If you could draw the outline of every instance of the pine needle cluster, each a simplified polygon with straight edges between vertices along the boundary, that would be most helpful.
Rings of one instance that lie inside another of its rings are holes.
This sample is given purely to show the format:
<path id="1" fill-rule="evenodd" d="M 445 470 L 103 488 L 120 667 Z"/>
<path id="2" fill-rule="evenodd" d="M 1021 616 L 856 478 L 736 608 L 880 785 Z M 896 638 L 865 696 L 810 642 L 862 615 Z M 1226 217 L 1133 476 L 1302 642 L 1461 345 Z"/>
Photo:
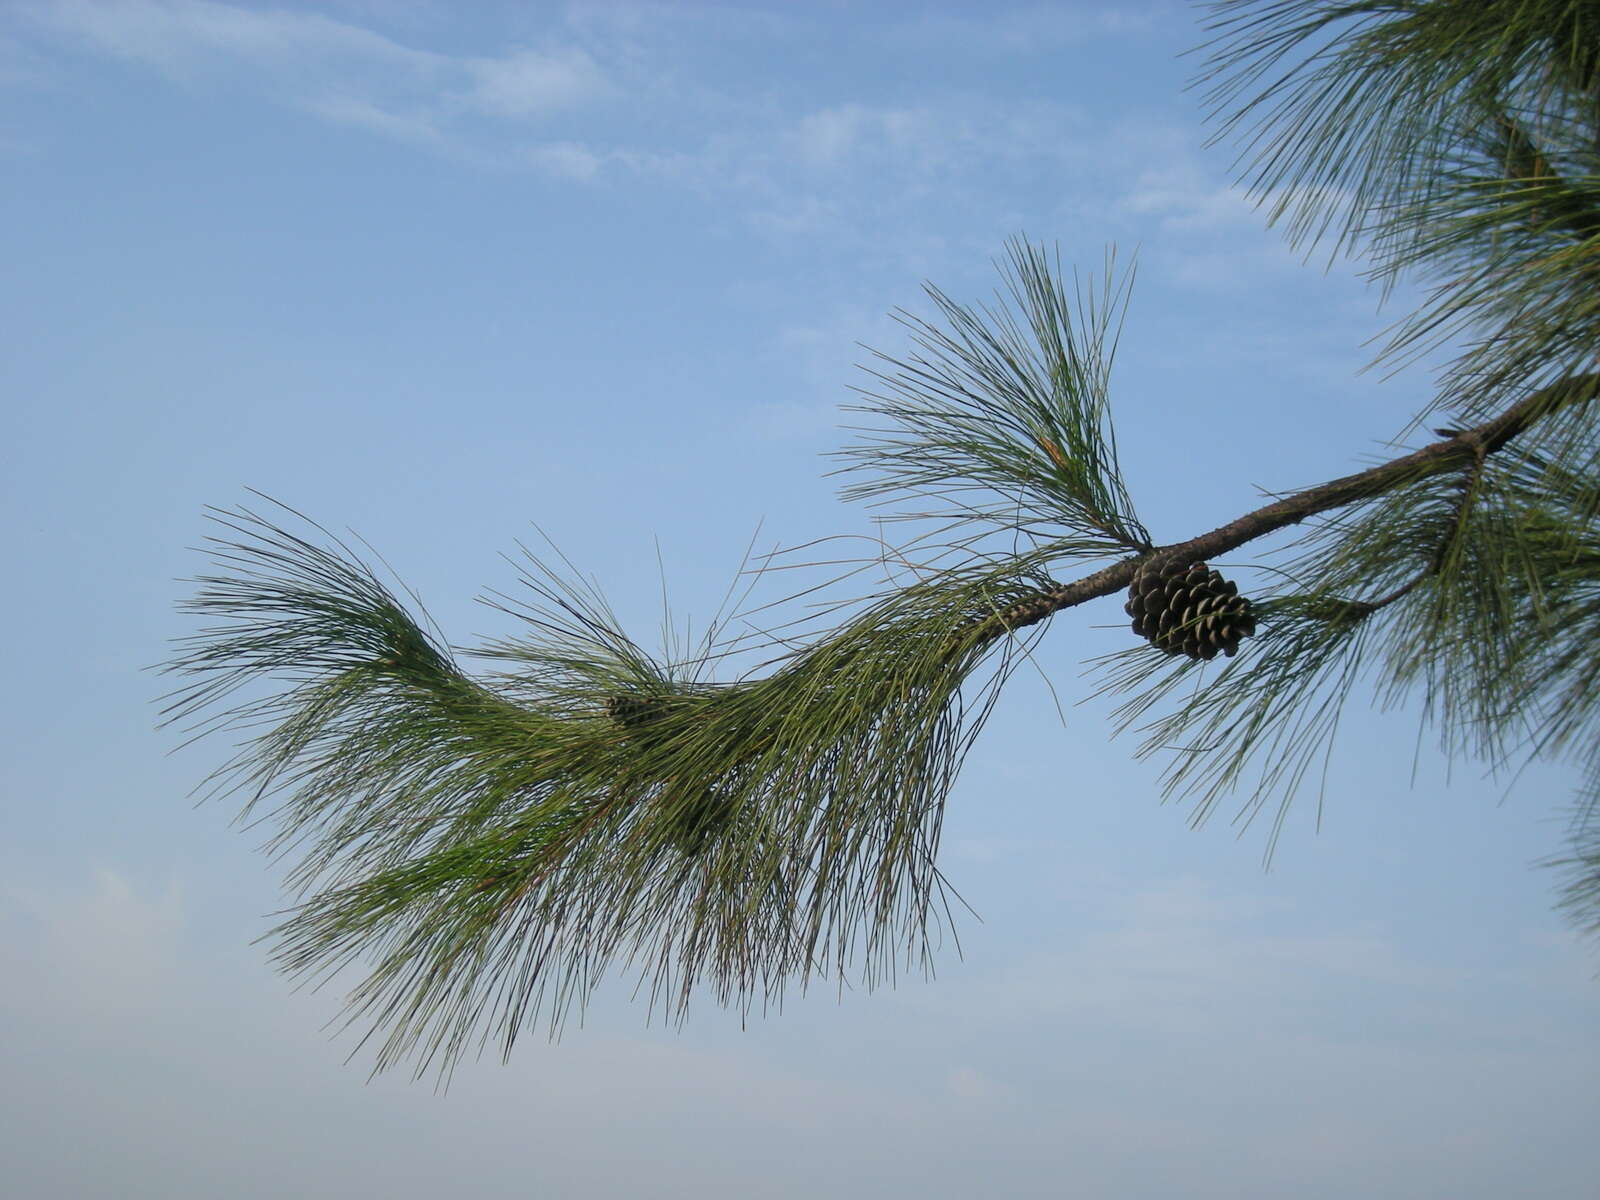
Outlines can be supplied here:
<path id="1" fill-rule="evenodd" d="M 867 604 L 828 639 L 788 655 L 762 677 L 717 683 L 695 677 L 700 663 L 658 662 L 625 635 L 595 593 L 530 562 L 527 602 L 499 605 L 520 617 L 523 633 L 481 651 L 509 669 L 475 679 L 348 547 L 291 533 L 292 512 L 273 519 L 244 509 L 214 514 L 224 531 L 211 546 L 221 573 L 203 576 L 188 609 L 211 623 L 190 639 L 171 666 L 187 683 L 169 698 L 172 720 L 199 719 L 196 732 L 243 731 L 244 748 L 211 782 L 246 796 L 245 814 L 270 805 L 274 850 L 299 857 L 289 882 L 303 900 L 273 932 L 276 960 L 289 974 L 317 981 L 359 960 L 371 971 L 349 996 L 349 1018 L 381 1033 L 376 1069 L 410 1058 L 420 1073 L 494 1041 L 506 1054 L 525 1025 L 543 1018 L 554 1032 L 612 966 L 636 969 L 656 1001 L 678 1016 L 701 984 L 724 1004 L 778 1003 L 789 981 L 856 975 L 868 985 L 925 962 L 948 914 L 936 854 L 945 797 L 1016 647 L 977 632 L 984 620 L 1038 590 L 1045 578 L 1025 559 L 975 559 Z"/>

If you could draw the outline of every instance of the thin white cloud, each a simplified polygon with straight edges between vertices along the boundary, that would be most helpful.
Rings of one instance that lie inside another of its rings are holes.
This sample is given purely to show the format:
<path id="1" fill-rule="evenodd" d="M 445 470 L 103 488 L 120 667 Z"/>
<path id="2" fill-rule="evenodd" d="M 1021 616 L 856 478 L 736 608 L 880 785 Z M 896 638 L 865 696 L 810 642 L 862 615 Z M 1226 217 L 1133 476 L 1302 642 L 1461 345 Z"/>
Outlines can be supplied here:
<path id="1" fill-rule="evenodd" d="M 928 110 L 897 107 L 874 107 L 852 103 L 815 111 L 801 118 L 788 139 L 799 162 L 811 168 L 834 168 L 847 165 L 867 154 L 881 164 L 881 155 L 888 154 L 903 162 L 925 168 L 944 158 L 954 130 L 944 130 Z"/>
<path id="2" fill-rule="evenodd" d="M 635 61 L 658 59 L 662 54 L 675 55 L 690 46 L 712 39 L 748 41 L 766 45 L 779 44 L 810 25 L 804 10 L 798 7 L 790 10 L 723 5 L 698 5 L 662 0 L 641 3 L 636 0 L 610 0 L 602 5 L 589 0 L 568 3 L 564 17 L 565 26 L 590 44 L 600 44 Z"/>
<path id="3" fill-rule="evenodd" d="M 391 111 L 364 97 L 333 94 L 310 100 L 303 106 L 307 111 L 336 123 L 362 128 L 396 140 L 438 145 L 443 139 L 436 121 L 425 114 Z"/>
<path id="4" fill-rule="evenodd" d="M 600 171 L 606 160 L 604 156 L 579 143 L 571 142 L 551 142 L 527 148 L 526 161 L 544 174 L 560 178 L 582 181 L 590 180 Z"/>
<path id="5" fill-rule="evenodd" d="M 1135 180 L 1122 204 L 1127 212 L 1156 218 L 1162 231 L 1174 232 L 1212 233 L 1233 228 L 1259 229 L 1264 222 L 1257 207 L 1242 188 L 1218 182 L 1191 164 L 1144 171 Z"/>
<path id="6" fill-rule="evenodd" d="M 1081 113 L 1063 105 L 1019 102 L 1001 104 L 970 96 L 950 96 L 919 105 L 878 106 L 852 102 L 815 110 L 796 119 L 777 142 L 792 161 L 810 170 L 862 165 L 878 175 L 887 170 L 925 176 L 948 172 L 981 174 L 997 162 L 1059 162 L 1088 157 L 1091 151 Z"/>
<path id="7" fill-rule="evenodd" d="M 900 48 L 913 49 L 958 46 L 966 53 L 981 53 L 1011 57 L 1058 52 L 1064 47 L 1097 38 L 1141 33 L 1159 28 L 1163 21 L 1191 18 L 1191 14 L 1166 0 L 1138 3 L 1130 2 L 1093 5 L 1041 5 L 1032 7 L 985 10 L 981 16 L 947 12 L 923 14 L 887 27 L 884 38 Z"/>
<path id="8" fill-rule="evenodd" d="M 1130 116 L 1109 130 L 1071 105 L 933 88 L 894 104 L 830 96 L 799 110 L 780 91 L 759 97 L 689 69 L 706 44 L 777 36 L 765 17 L 727 32 L 701 15 L 645 4 L 557 15 L 546 42 L 469 55 L 418 48 L 358 20 L 302 11 L 253 9 L 212 0 L 67 1 L 25 9 L 32 27 L 81 50 L 144 66 L 197 88 L 243 91 L 341 126 L 483 165 L 519 167 L 572 186 L 654 179 L 697 192 L 723 212 L 778 241 L 840 239 L 875 259 L 911 264 L 926 275 L 941 263 L 916 242 L 926 207 L 971 212 L 975 227 L 1000 231 L 1073 223 L 1151 225 L 1190 236 L 1259 230 L 1259 216 L 1237 192 L 1191 165 L 1196 131 Z M 1033 44 L 1120 32 L 1132 19 L 1122 9 L 1000 10 L 993 21 L 949 18 L 985 30 L 945 29 L 939 37 L 1020 38 Z M 1070 180 L 1054 210 L 1042 214 L 996 207 L 995 196 L 1022 192 L 1044 170 Z M 610 103 L 591 121 L 596 102 L 622 98 L 627 108 Z M 947 19 L 929 17 L 923 33 Z"/>
<path id="9" fill-rule="evenodd" d="M 733 31 L 668 6 L 636 5 L 599 12 L 573 9 L 540 46 L 518 45 L 490 54 L 445 53 L 416 47 L 353 19 L 282 9 L 250 9 L 213 0 L 129 0 L 115 5 L 67 0 L 62 4 L 28 9 L 33 27 L 83 51 L 130 62 L 207 89 L 249 92 L 335 124 L 482 164 L 516 165 L 572 185 L 650 177 L 692 189 L 748 225 L 782 241 L 842 236 L 878 258 L 902 260 L 919 252 L 903 243 L 926 204 L 970 207 L 988 222 L 1017 220 L 994 210 L 992 195 L 1009 171 L 1024 179 L 1049 165 L 1070 171 L 1103 161 L 1099 137 L 1070 106 L 934 92 L 907 103 L 883 104 L 847 97 L 798 112 L 774 96 L 755 97 L 686 70 L 708 38 L 773 38 L 796 17 L 735 21 Z M 633 129 L 596 125 L 582 111 L 596 101 L 626 96 Z M 1017 17 L 1024 22 L 1047 20 L 1042 10 Z M 665 117 L 654 136 L 645 128 Z"/>
<path id="10" fill-rule="evenodd" d="M 476 119 L 531 122 L 606 94 L 613 86 L 588 52 L 573 46 L 510 49 L 498 55 L 457 55 L 413 48 L 368 28 L 313 13 L 252 9 L 206 0 L 128 0 L 116 3 L 64 0 L 24 10 L 33 27 L 92 54 L 142 65 L 169 76 L 224 87 L 255 89 L 274 100 L 333 121 L 408 141 L 441 144 L 462 136 L 459 126 Z"/>
<path id="11" fill-rule="evenodd" d="M 225 58 L 267 65 L 306 57 L 359 59 L 424 71 L 434 66 L 441 56 L 407 48 L 372 31 L 315 14 L 250 9 L 202 0 L 119 0 L 110 4 L 87 0 L 62 0 L 27 10 L 35 23 L 75 38 L 86 47 L 109 56 L 177 71 Z"/>
<path id="12" fill-rule="evenodd" d="M 716 164 L 716 183 L 733 199 L 744 222 L 785 242 L 823 237 L 845 240 L 873 259 L 911 265 L 923 274 L 944 260 L 924 254 L 924 215 L 930 204 L 945 213 L 969 209 L 982 228 L 1027 226 L 1029 218 L 996 208 L 995 200 L 1013 180 L 1019 190 L 1040 171 L 1053 170 L 1101 189 L 1104 138 L 1075 106 L 936 92 L 916 104 L 878 105 L 852 100 L 795 114 L 779 114 L 725 137 Z"/>
<path id="13" fill-rule="evenodd" d="M 473 106 L 483 111 L 511 117 L 527 117 L 570 105 L 603 93 L 607 89 L 604 77 L 593 59 L 582 50 L 567 49 L 550 53 L 520 50 L 499 58 L 471 59 L 467 65 L 475 80 L 468 98 Z"/>
<path id="14" fill-rule="evenodd" d="M 793 136 L 797 154 L 803 162 L 817 166 L 834 166 L 840 163 L 857 149 L 861 140 L 867 113 L 860 105 L 849 105 L 814 113 L 802 119 Z"/>

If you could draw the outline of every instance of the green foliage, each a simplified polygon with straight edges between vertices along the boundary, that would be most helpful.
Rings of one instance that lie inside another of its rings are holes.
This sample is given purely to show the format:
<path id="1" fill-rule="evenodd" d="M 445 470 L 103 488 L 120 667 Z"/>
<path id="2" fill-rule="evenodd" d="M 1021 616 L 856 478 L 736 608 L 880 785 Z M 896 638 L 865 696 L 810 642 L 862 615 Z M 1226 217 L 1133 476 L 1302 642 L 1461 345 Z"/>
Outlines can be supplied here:
<path id="1" fill-rule="evenodd" d="M 1506 768 L 1528 758 L 1572 758 L 1585 770 L 1561 900 L 1579 924 L 1600 933 L 1600 355 L 1600 4 L 1534 0 L 1228 1 L 1214 5 L 1208 96 L 1226 132 L 1243 136 L 1248 185 L 1296 240 L 1362 253 L 1385 283 L 1411 273 L 1435 284 L 1421 311 L 1397 325 L 1387 353 L 1398 357 L 1455 336 L 1463 346 L 1424 413 L 1450 414 L 1439 443 L 1368 472 L 1287 496 L 1190 541 L 1155 545 L 1124 487 L 1110 417 L 1110 371 L 1130 284 L 1108 258 L 1101 283 L 1067 285 L 1055 257 L 1021 240 L 1011 243 L 996 304 L 970 308 L 929 287 L 937 321 L 901 314 L 916 350 L 881 356 L 861 408 L 874 422 L 844 454 L 852 497 L 933 528 L 897 553 L 910 578 L 823 614 L 832 625 L 798 646 L 772 637 L 761 669 L 724 680 L 713 676 L 753 648 L 713 632 L 693 653 L 649 653 L 625 634 L 597 592 L 530 558 L 521 599 L 496 599 L 519 633 L 479 651 L 496 670 L 473 676 L 350 549 L 293 514 L 220 513 L 215 562 L 189 609 L 207 623 L 180 648 L 169 718 L 245 737 L 238 754 L 210 782 L 271 822 L 300 901 L 274 933 L 279 964 L 312 980 L 358 966 L 348 1014 L 378 1040 L 375 1065 L 444 1069 L 493 1040 L 504 1053 L 532 1022 L 557 1029 L 610 969 L 636 973 L 654 1001 L 679 1018 L 697 991 L 744 1010 L 816 978 L 883 980 L 927 962 L 947 923 L 947 891 L 936 864 L 941 818 L 956 772 L 1018 656 L 1053 612 L 1125 589 L 1139 568 L 1183 565 L 1295 527 L 1262 552 L 1256 633 L 1225 663 L 1195 662 L 1140 644 L 1099 661 L 1103 688 L 1119 698 L 1116 727 L 1139 732 L 1139 753 L 1164 755 L 1166 792 L 1191 798 L 1196 823 L 1237 793 L 1241 821 L 1272 810 L 1269 854 L 1293 798 L 1321 779 L 1346 701 L 1366 684 L 1383 704 L 1418 698 L 1447 750 Z M 1064 562 L 1098 567 L 1067 585 L 1049 575 Z"/>
<path id="2" fill-rule="evenodd" d="M 1279 549 L 1255 599 L 1260 632 L 1219 673 L 1136 646 L 1099 661 L 1102 692 L 1125 697 L 1114 715 L 1118 730 L 1138 729 L 1141 755 L 1164 755 L 1166 794 L 1194 799 L 1193 820 L 1199 824 L 1228 794 L 1244 793 L 1238 819 L 1248 821 L 1270 802 L 1276 810 L 1266 848 L 1270 854 L 1290 803 L 1331 755 L 1343 705 L 1362 682 L 1388 705 L 1418 697 L 1448 753 L 1474 755 L 1497 767 L 1530 756 L 1572 755 L 1600 764 L 1600 707 L 1594 700 L 1600 681 L 1600 626 L 1594 619 L 1600 596 L 1600 528 L 1594 442 L 1568 443 L 1557 424 L 1463 472 L 1418 477 L 1316 526 Z M 1586 467 L 1576 470 L 1540 453 L 1541 442 L 1578 452 Z"/>
<path id="3" fill-rule="evenodd" d="M 1458 360 L 1430 411 L 1450 411 L 1466 422 L 1489 415 L 1520 390 L 1591 367 L 1600 321 L 1600 142 L 1600 5 L 1590 0 L 1521 0 L 1333 2 L 1329 0 L 1225 0 L 1214 4 L 1206 99 L 1220 120 L 1219 136 L 1238 135 L 1249 188 L 1297 243 L 1332 236 L 1334 247 L 1369 255 L 1375 275 L 1389 283 L 1407 272 L 1437 284 L 1427 305 L 1397 326 L 1386 353 L 1396 359 L 1458 336 L 1476 344 Z"/>
<path id="4" fill-rule="evenodd" d="M 250 511 L 217 514 L 228 534 L 213 543 L 221 573 L 204 577 L 190 609 L 211 623 L 190 640 L 171 668 L 188 681 L 170 700 L 173 720 L 210 712 L 242 690 L 247 696 L 201 726 L 254 735 L 214 784 L 244 791 L 247 811 L 272 800 L 276 849 L 301 855 L 290 880 L 304 900 L 274 932 L 277 961 L 292 974 L 319 979 L 359 959 L 373 965 L 349 999 L 349 1017 L 384 1033 L 376 1068 L 408 1058 L 444 1070 L 492 1037 L 508 1053 L 521 1027 L 543 1015 L 554 1030 L 613 964 L 636 967 L 656 1000 L 679 1015 L 700 983 L 726 1004 L 778 1001 L 788 980 L 858 973 L 868 985 L 925 960 L 943 922 L 944 889 L 934 861 L 946 793 L 1008 667 L 1014 645 L 974 631 L 1045 581 L 1029 557 L 976 558 L 876 599 L 815 646 L 788 654 L 767 676 L 718 684 L 697 677 L 707 661 L 656 661 L 622 633 L 596 594 L 531 563 L 527 604 L 501 603 L 522 619 L 523 633 L 484 652 L 512 668 L 486 680 L 470 678 L 347 547 L 320 545 Z M 987 662 L 987 679 L 964 687 Z"/>
<path id="5" fill-rule="evenodd" d="M 1396 325 L 1384 354 L 1397 361 L 1455 338 L 1464 346 L 1417 421 L 1445 413 L 1455 427 L 1479 421 L 1554 380 L 1577 380 L 1578 400 L 1450 480 L 1432 479 L 1346 512 L 1302 540 L 1292 571 L 1314 597 L 1401 594 L 1365 612 L 1365 651 L 1382 696 L 1392 701 L 1418 690 L 1450 753 L 1473 753 L 1498 766 L 1520 755 L 1573 756 L 1600 770 L 1600 711 L 1592 610 L 1600 593 L 1594 558 L 1597 464 L 1593 372 L 1600 354 L 1600 5 L 1588 0 L 1313 2 L 1226 0 L 1210 5 L 1214 33 L 1204 83 L 1222 135 L 1240 136 L 1248 186 L 1297 243 L 1331 237 L 1335 249 L 1361 253 L 1386 284 L 1408 274 L 1434 284 L 1422 308 Z M 1576 816 L 1581 837 L 1595 811 L 1592 788 Z"/>
<path id="6" fill-rule="evenodd" d="M 1102 556 L 1152 548 L 1122 482 L 1109 410 L 1109 378 L 1132 275 L 1116 276 L 1114 256 L 1108 255 L 1100 288 L 1091 280 L 1068 293 L 1058 264 L 1041 248 L 1018 239 L 1000 268 L 1005 292 L 993 308 L 961 305 L 930 284 L 926 289 L 946 326 L 899 313 L 919 351 L 903 361 L 878 353 L 886 369 L 871 372 L 881 390 L 863 393 L 868 403 L 854 410 L 883 419 L 840 456 L 866 478 L 842 489 L 845 499 L 909 499 L 915 507 L 893 514 L 908 519 L 931 518 L 1052 540 L 1064 555 Z"/>

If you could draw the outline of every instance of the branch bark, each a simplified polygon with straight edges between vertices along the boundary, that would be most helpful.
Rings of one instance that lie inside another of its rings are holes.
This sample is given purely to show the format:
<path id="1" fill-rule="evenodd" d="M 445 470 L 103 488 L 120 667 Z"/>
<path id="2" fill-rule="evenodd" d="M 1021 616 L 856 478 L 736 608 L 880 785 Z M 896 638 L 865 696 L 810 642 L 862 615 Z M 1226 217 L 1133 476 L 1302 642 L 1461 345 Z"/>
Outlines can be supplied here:
<path id="1" fill-rule="evenodd" d="M 1594 399 L 1600 392 L 1600 372 L 1569 377 L 1531 393 L 1492 419 L 1362 472 L 1338 478 L 1279 499 L 1201 535 L 1123 559 L 1076 581 L 1051 587 L 976 624 L 971 634 L 983 642 L 1037 623 L 1059 611 L 1127 589 L 1140 566 L 1159 567 L 1170 561 L 1193 562 L 1217 557 L 1276 530 L 1321 513 L 1379 496 L 1397 487 L 1468 466 L 1496 452 L 1543 419 L 1566 407 Z"/>

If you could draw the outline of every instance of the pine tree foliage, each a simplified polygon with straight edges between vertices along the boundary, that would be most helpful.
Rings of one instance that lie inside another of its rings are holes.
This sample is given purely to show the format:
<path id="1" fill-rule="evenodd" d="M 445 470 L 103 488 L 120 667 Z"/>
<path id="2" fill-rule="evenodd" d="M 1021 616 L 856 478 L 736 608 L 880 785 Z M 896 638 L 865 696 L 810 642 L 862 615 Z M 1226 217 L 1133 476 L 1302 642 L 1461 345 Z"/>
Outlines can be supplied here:
<path id="1" fill-rule="evenodd" d="M 1384 284 L 1406 276 L 1433 282 L 1424 307 L 1396 325 L 1383 357 L 1396 362 L 1452 339 L 1463 345 L 1417 422 L 1444 420 L 1443 437 L 1482 421 L 1542 388 L 1568 396 L 1508 442 L 1476 456 L 1455 475 L 1401 488 L 1342 515 L 1307 539 L 1296 571 L 1322 596 L 1353 596 L 1363 580 L 1382 600 L 1360 619 L 1383 630 L 1366 659 L 1383 694 L 1394 699 L 1419 688 L 1448 749 L 1504 764 L 1520 754 L 1576 756 L 1590 779 L 1575 810 L 1576 836 L 1588 837 L 1600 774 L 1600 707 L 1594 699 L 1600 635 L 1592 620 L 1600 582 L 1592 552 L 1600 496 L 1593 384 L 1600 356 L 1600 4 L 1567 0 L 1347 3 L 1228 0 L 1213 5 L 1207 97 L 1225 132 L 1243 137 L 1245 180 L 1296 242 L 1362 252 Z M 1595 885 L 1569 888 L 1569 906 L 1594 905 Z"/>
<path id="2" fill-rule="evenodd" d="M 1000 269 L 1005 289 L 993 306 L 963 306 L 932 285 L 926 290 L 945 326 L 902 312 L 898 317 L 911 333 L 918 351 L 903 361 L 878 353 L 882 369 L 871 372 L 877 386 L 863 391 L 864 404 L 855 408 L 878 419 L 855 444 L 841 453 L 848 471 L 863 476 L 841 490 L 845 500 L 874 500 L 902 520 L 942 519 L 973 526 L 977 533 L 1035 536 L 1066 526 L 1073 534 L 1070 544 L 1055 533 L 1061 552 L 1090 558 L 1153 548 L 1124 487 L 1108 405 L 1110 373 L 1133 273 L 1118 275 L 1114 255 L 1108 253 L 1100 283 L 1078 281 L 1071 295 L 1063 288 L 1061 263 L 1023 240 L 1014 240 Z"/>
<path id="3" fill-rule="evenodd" d="M 1400 359 L 1453 335 L 1468 335 L 1477 345 L 1459 358 L 1429 411 L 1482 420 L 1520 390 L 1593 367 L 1600 306 L 1592 282 L 1600 249 L 1600 180 L 1596 131 L 1600 123 L 1600 6 L 1590 0 L 1356 0 L 1223 0 L 1210 6 L 1213 32 L 1204 96 L 1219 120 L 1219 135 L 1241 138 L 1246 183 L 1297 244 L 1332 238 L 1333 249 L 1366 253 L 1376 277 L 1390 283 L 1405 273 L 1437 283 L 1429 304 L 1397 328 L 1386 354 Z"/>
<path id="4" fill-rule="evenodd" d="M 1394 361 L 1450 338 L 1460 349 L 1413 428 L 1438 422 L 1431 441 L 1365 471 L 1280 496 L 1220 527 L 1159 544 L 1140 522 L 1122 476 L 1111 419 L 1110 372 L 1131 278 L 1108 259 L 1099 280 L 1072 280 L 1041 246 L 1012 242 L 994 303 L 969 307 L 930 287 L 933 319 L 902 313 L 914 350 L 877 358 L 857 440 L 843 454 L 847 496 L 923 525 L 871 595 L 828 611 L 805 638 L 710 635 L 690 651 L 650 652 L 627 634 L 593 586 L 530 555 L 518 597 L 492 599 L 518 631 L 477 651 L 478 673 L 350 547 L 289 509 L 218 511 L 213 563 L 188 607 L 203 623 L 175 654 L 168 717 L 196 734 L 231 733 L 240 749 L 210 782 L 269 825 L 299 901 L 272 934 L 278 963 L 311 981 L 358 971 L 348 1016 L 375 1045 L 375 1066 L 443 1070 L 492 1043 L 504 1054 L 531 1024 L 556 1032 L 608 972 L 631 974 L 675 1017 L 698 992 L 746 1012 L 814 979 L 883 981 L 926 965 L 948 929 L 948 891 L 936 864 L 942 814 L 959 766 L 1007 677 L 1054 614 L 1251 545 L 1263 556 L 1248 608 L 1255 636 L 1228 640 L 1231 658 L 1177 657 L 1141 640 L 1095 664 L 1141 754 L 1162 757 L 1167 794 L 1188 798 L 1196 823 L 1234 796 L 1240 821 L 1271 812 L 1268 852 L 1294 798 L 1319 789 L 1345 702 L 1358 692 L 1391 704 L 1418 698 L 1447 751 L 1510 767 L 1529 757 L 1576 761 L 1583 772 L 1560 901 L 1581 926 L 1600 933 L 1600 21 L 1600 4 L 1534 0 L 1230 1 L 1215 4 L 1205 84 L 1222 132 L 1243 139 L 1245 181 L 1296 241 L 1366 255 L 1378 280 L 1431 279 L 1427 303 L 1397 326 L 1385 354 Z"/>
<path id="5" fill-rule="evenodd" d="M 222 573 L 201 577 L 190 610 L 211 622 L 188 641 L 172 667 L 189 681 L 169 698 L 173 719 L 198 718 L 196 733 L 242 731 L 248 740 L 212 785 L 247 796 L 246 815 L 270 804 L 275 850 L 299 855 L 289 881 L 304 900 L 274 932 L 277 962 L 291 974 L 318 980 L 359 959 L 376 965 L 349 998 L 350 1017 L 386 1034 L 375 1056 L 379 1070 L 404 1059 L 445 1069 L 492 1038 L 508 1053 L 520 1029 L 542 1016 L 554 1030 L 613 964 L 637 968 L 656 1001 L 679 1013 L 699 983 L 728 1005 L 780 1002 L 788 980 L 856 973 L 869 985 L 926 960 L 944 924 L 945 889 L 934 864 L 945 795 L 1018 648 L 984 623 L 1047 584 L 1034 555 L 975 557 L 868 603 L 829 637 L 786 657 L 762 677 L 718 684 L 700 677 L 715 652 L 680 662 L 656 660 L 626 636 L 593 590 L 530 561 L 526 602 L 501 601 L 524 631 L 480 652 L 512 669 L 474 679 L 346 546 L 288 532 L 296 513 L 270 518 L 244 509 L 218 513 L 212 554 Z"/>

